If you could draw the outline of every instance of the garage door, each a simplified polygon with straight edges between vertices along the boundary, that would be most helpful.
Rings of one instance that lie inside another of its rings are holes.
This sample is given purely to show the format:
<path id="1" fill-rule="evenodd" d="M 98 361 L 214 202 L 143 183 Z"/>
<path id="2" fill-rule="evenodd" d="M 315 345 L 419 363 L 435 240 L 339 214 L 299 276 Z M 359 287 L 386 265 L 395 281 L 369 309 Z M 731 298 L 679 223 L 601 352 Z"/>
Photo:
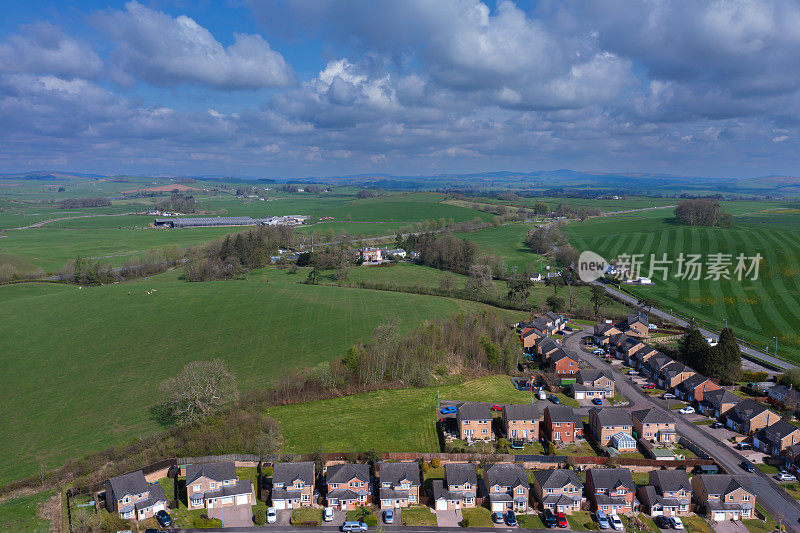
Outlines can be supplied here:
<path id="1" fill-rule="evenodd" d="M 441 499 L 443 500 L 437 500 L 436 503 L 436 510 L 447 510 L 447 504 L 446 500 Z"/>
<path id="2" fill-rule="evenodd" d="M 248 496 L 247 494 L 244 494 L 240 495 L 236 495 L 236 504 L 239 505 L 247 504 L 248 502 Z"/>
<path id="3" fill-rule="evenodd" d="M 583 392 L 576 392 L 574 393 L 575 399 L 576 399 L 582 400 L 580 399 L 585 399 L 585 393 Z"/>
<path id="4" fill-rule="evenodd" d="M 503 502 L 492 502 L 491 505 L 491 511 L 494 512 L 503 512 L 505 507 Z"/>
<path id="5" fill-rule="evenodd" d="M 716 521 L 724 521 L 725 519 L 725 513 L 723 512 L 716 512 L 716 510 L 713 514 L 713 520 Z"/>
<path id="6" fill-rule="evenodd" d="M 153 506 L 153 512 L 155 513 L 162 510 L 165 510 L 165 507 L 164 503 L 158 503 Z"/>
<path id="7" fill-rule="evenodd" d="M 273 506 L 274 506 L 276 510 L 282 510 L 286 509 L 286 500 L 276 500 L 278 501 L 273 500 Z"/>

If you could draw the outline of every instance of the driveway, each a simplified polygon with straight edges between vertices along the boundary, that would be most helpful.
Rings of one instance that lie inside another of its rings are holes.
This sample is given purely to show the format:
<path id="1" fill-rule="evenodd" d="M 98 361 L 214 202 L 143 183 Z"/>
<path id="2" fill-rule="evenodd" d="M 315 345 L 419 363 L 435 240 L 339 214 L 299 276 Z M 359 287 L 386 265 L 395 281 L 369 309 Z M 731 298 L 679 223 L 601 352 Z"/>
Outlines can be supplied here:
<path id="1" fill-rule="evenodd" d="M 292 510 L 276 510 L 277 519 L 274 525 L 277 526 L 290 526 L 290 522 L 292 514 Z"/>
<path id="2" fill-rule="evenodd" d="M 749 533 L 749 531 L 741 522 L 737 521 L 728 521 L 726 522 L 721 522 L 717 523 L 713 526 L 716 533 Z"/>
<path id="3" fill-rule="evenodd" d="M 253 526 L 252 515 L 252 506 L 248 505 L 236 505 L 224 507 L 208 509 L 208 516 L 211 518 L 216 518 L 221 519 L 224 527 L 246 527 Z"/>
<path id="4" fill-rule="evenodd" d="M 462 514 L 460 509 L 456 510 L 440 510 L 436 511 L 437 523 L 438 527 L 459 527 L 462 519 Z"/>

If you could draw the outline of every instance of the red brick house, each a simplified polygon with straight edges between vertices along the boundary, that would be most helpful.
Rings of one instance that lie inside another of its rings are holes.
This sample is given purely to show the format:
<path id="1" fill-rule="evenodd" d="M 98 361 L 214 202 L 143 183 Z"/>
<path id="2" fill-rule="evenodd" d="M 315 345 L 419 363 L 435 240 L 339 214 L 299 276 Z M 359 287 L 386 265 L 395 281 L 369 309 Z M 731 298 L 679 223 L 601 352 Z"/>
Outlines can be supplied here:
<path id="1" fill-rule="evenodd" d="M 545 408 L 544 415 L 543 431 L 546 437 L 552 442 L 558 444 L 563 443 L 568 444 L 584 438 L 583 424 L 579 415 L 574 412 L 571 407 L 560 405 L 552 405 Z"/>

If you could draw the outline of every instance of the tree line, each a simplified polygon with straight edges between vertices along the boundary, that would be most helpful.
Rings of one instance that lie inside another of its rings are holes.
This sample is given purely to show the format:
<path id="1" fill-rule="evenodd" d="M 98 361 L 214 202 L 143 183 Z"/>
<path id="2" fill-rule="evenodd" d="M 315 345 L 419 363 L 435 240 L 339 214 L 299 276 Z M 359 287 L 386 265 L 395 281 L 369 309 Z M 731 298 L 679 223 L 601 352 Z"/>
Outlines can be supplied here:
<path id="1" fill-rule="evenodd" d="M 87 208 L 90 207 L 104 207 L 109 206 L 113 203 L 108 198 L 97 197 L 93 198 L 76 198 L 64 199 L 57 202 L 56 206 L 61 209 Z"/>
<path id="2" fill-rule="evenodd" d="M 174 191 L 169 198 L 155 202 L 156 209 L 163 211 L 176 211 L 182 213 L 195 213 L 198 207 L 198 203 L 192 195 L 185 195 Z"/>
<path id="3" fill-rule="evenodd" d="M 686 225 L 695 226 L 727 227 L 732 226 L 732 216 L 723 210 L 719 201 L 707 198 L 698 198 L 696 199 L 687 199 L 680 202 L 675 209 L 675 215 L 677 220 L 681 223 Z"/>
<path id="4" fill-rule="evenodd" d="M 717 345 L 711 347 L 696 325 L 692 323 L 686 335 L 679 341 L 677 349 L 669 349 L 662 346 L 660 348 L 665 354 L 706 376 L 719 379 L 723 384 L 731 384 L 739 379 L 742 371 L 741 364 L 741 351 L 731 328 L 725 328 L 721 331 Z"/>

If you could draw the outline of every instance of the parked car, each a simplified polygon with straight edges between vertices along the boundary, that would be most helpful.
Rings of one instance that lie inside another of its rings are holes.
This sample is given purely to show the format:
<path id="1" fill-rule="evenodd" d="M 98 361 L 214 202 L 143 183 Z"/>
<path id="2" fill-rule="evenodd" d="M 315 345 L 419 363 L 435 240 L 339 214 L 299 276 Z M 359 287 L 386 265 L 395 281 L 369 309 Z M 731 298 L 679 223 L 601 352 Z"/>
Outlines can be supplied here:
<path id="1" fill-rule="evenodd" d="M 610 523 L 613 529 L 616 530 L 624 531 L 624 525 L 621 520 L 617 514 L 612 514 L 610 517 Z"/>
<path id="2" fill-rule="evenodd" d="M 272 523 L 276 523 L 277 519 L 277 513 L 275 508 L 273 507 L 268 507 L 266 515 L 267 523 L 272 524 Z"/>
<path id="3" fill-rule="evenodd" d="M 502 411 L 503 409 L 503 405 L 501 404 L 494 404 L 491 406 L 491 410 L 496 411 Z"/>
<path id="4" fill-rule="evenodd" d="M 724 424 L 722 422 L 716 421 L 709 426 L 714 429 L 725 427 L 724 426 Z"/>
<path id="5" fill-rule="evenodd" d="M 670 526 L 674 529 L 679 530 L 683 530 L 684 526 L 680 517 L 674 516 L 670 516 L 669 519 Z"/>
<path id="6" fill-rule="evenodd" d="M 515 514 L 512 510 L 510 510 L 506 512 L 505 516 L 505 520 L 506 524 L 510 527 L 515 527 L 517 524 L 517 520 Z"/>
<path id="7" fill-rule="evenodd" d="M 742 469 L 750 473 L 754 473 L 755 471 L 753 464 L 746 460 L 743 460 L 740 465 Z"/>
<path id="8" fill-rule="evenodd" d="M 172 525 L 172 520 L 169 514 L 164 510 L 160 510 L 154 515 L 157 521 L 161 527 L 168 527 Z"/>
<path id="9" fill-rule="evenodd" d="M 595 355 L 603 355 L 605 354 L 605 350 L 601 349 L 602 348 L 598 348 L 594 350 L 591 352 Z"/>
<path id="10" fill-rule="evenodd" d="M 557 519 L 553 512 L 549 509 L 545 509 L 544 511 L 543 524 L 548 528 L 552 528 L 557 526 Z"/>
<path id="11" fill-rule="evenodd" d="M 634 369 L 630 369 L 628 373 L 629 375 L 633 375 L 634 376 L 639 375 L 639 373 L 638 371 Z"/>
<path id="12" fill-rule="evenodd" d="M 560 511 L 557 515 L 557 524 L 559 528 L 567 528 L 569 525 L 566 517 L 564 513 Z"/>
<path id="13" fill-rule="evenodd" d="M 656 516 L 654 519 L 655 523 L 658 527 L 662 529 L 666 529 L 671 527 L 668 517 L 661 515 L 660 516 Z"/>
<path id="14" fill-rule="evenodd" d="M 334 517 L 334 509 L 331 507 L 324 507 L 323 512 L 323 521 L 328 522 L 333 521 Z"/>
<path id="15" fill-rule="evenodd" d="M 662 396 L 663 399 L 676 399 L 676 397 L 674 394 L 667 392 L 665 392 Z"/>
<path id="16" fill-rule="evenodd" d="M 146 530 L 145 528 L 145 533 L 166 533 L 162 530 L 159 530 L 151 528 L 147 528 Z"/>
<path id="17" fill-rule="evenodd" d="M 555 395 L 551 395 L 549 399 L 554 404 L 561 404 L 561 403 L 560 399 L 556 396 Z"/>
<path id="18" fill-rule="evenodd" d="M 442 414 L 451 414 L 456 412 L 457 410 L 458 409 L 454 406 L 450 406 L 443 408 L 441 411 Z"/>
<path id="19" fill-rule="evenodd" d="M 502 524 L 504 523 L 504 519 L 503 514 L 499 512 L 494 512 L 496 513 L 492 513 L 492 519 L 493 523 L 498 524 Z"/>
<path id="20" fill-rule="evenodd" d="M 572 332 L 575 330 L 572 327 L 568 326 L 564 326 L 563 330 L 567 332 Z"/>
<path id="21" fill-rule="evenodd" d="M 657 330 L 657 328 L 658 328 L 656 324 L 648 324 L 648 329 L 651 330 Z"/>
<path id="22" fill-rule="evenodd" d="M 738 442 L 737 448 L 741 450 L 747 450 L 752 449 L 752 445 L 750 443 L 744 442 L 740 442 L 739 444 Z"/>
<path id="23" fill-rule="evenodd" d="M 797 481 L 797 477 L 794 475 L 787 472 L 779 472 L 781 473 L 777 474 L 776 479 L 783 482 L 793 482 Z"/>
<path id="24" fill-rule="evenodd" d="M 598 509 L 595 514 L 595 518 L 597 522 L 600 529 L 608 529 L 610 526 L 608 519 L 606 515 L 602 510 Z"/>
<path id="25" fill-rule="evenodd" d="M 649 382 L 642 385 L 642 389 L 656 389 L 656 384 L 654 383 Z"/>
<path id="26" fill-rule="evenodd" d="M 686 415 L 695 413 L 695 409 L 691 406 L 687 406 L 683 408 L 678 410 L 678 413 Z"/>
<path id="27" fill-rule="evenodd" d="M 602 405 L 602 400 L 599 398 L 593 398 L 592 401 L 593 404 L 596 405 Z"/>
<path id="28" fill-rule="evenodd" d="M 386 509 L 383 514 L 383 518 L 385 523 L 388 524 L 392 524 L 394 519 L 394 514 L 393 509 Z"/>
<path id="29" fill-rule="evenodd" d="M 360 521 L 346 521 L 341 527 L 341 531 L 346 532 L 358 532 L 367 531 L 368 528 L 366 524 Z"/>

